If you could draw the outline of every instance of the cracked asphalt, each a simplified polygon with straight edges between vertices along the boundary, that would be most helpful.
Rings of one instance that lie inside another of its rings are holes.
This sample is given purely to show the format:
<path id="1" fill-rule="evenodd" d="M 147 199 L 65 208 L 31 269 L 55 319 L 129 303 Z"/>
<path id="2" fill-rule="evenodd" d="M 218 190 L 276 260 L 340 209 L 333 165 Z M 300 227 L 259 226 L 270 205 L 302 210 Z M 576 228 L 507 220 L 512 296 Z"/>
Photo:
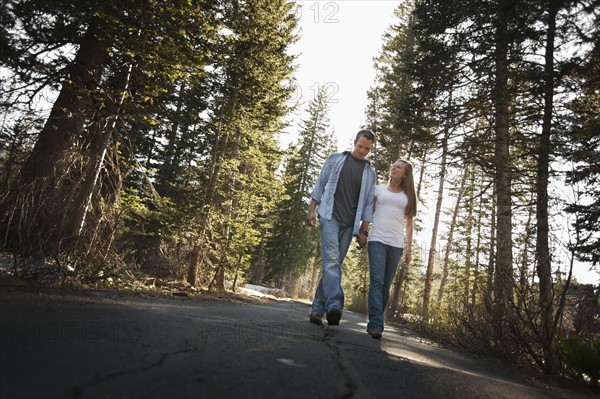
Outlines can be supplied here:
<path id="1" fill-rule="evenodd" d="M 308 322 L 309 305 L 300 302 L 243 300 L 233 298 L 209 299 L 185 297 L 162 298 L 89 291 L 79 292 L 17 287 L 0 287 L 0 398 L 236 398 L 362 398 L 385 397 L 410 398 L 592 398 L 598 392 L 570 385 L 549 384 L 539 379 L 525 378 L 522 372 L 512 370 L 493 361 L 442 348 L 404 331 L 387 327 L 381 342 L 366 335 L 365 316 L 345 311 L 339 327 L 317 326 Z"/>

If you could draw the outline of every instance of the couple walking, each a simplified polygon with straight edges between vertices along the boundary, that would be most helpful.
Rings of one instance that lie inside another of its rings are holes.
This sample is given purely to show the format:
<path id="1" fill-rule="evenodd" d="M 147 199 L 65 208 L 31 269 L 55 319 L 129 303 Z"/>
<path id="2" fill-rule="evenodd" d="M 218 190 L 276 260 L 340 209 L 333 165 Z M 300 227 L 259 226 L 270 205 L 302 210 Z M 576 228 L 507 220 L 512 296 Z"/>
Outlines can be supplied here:
<path id="1" fill-rule="evenodd" d="M 311 203 L 306 222 L 308 226 L 314 227 L 319 217 L 322 258 L 322 276 L 316 289 L 310 316 L 311 323 L 321 324 L 324 314 L 329 325 L 339 325 L 344 305 L 344 295 L 341 283 L 341 267 L 353 237 L 357 237 L 358 244 L 361 248 L 368 244 L 370 279 L 368 298 L 368 333 L 374 338 L 381 338 L 384 324 L 384 311 L 389 298 L 389 289 L 403 253 L 407 264 L 412 260 L 411 249 L 413 229 L 413 219 L 416 214 L 416 196 L 411 163 L 399 159 L 390 167 L 388 185 L 378 185 L 375 171 L 366 157 L 373 147 L 375 136 L 370 130 L 361 130 L 356 135 L 353 152 L 346 151 L 331 155 L 324 164 L 311 195 Z"/>

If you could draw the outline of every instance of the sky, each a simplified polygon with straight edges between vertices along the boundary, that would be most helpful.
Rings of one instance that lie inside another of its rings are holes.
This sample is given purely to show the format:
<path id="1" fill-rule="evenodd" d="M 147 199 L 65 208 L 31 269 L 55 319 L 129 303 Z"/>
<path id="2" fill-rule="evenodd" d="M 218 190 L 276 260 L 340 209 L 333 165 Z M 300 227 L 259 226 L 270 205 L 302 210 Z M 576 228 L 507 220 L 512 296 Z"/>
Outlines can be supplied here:
<path id="1" fill-rule="evenodd" d="M 300 19 L 300 40 L 291 47 L 290 52 L 297 55 L 296 63 L 298 68 L 295 74 L 297 80 L 292 101 L 299 101 L 299 108 L 289 120 L 290 125 L 280 137 L 282 149 L 297 141 L 300 121 L 307 118 L 306 108 L 309 102 L 315 95 L 319 87 L 326 87 L 329 95 L 329 105 L 330 131 L 334 131 L 338 139 L 338 150 L 351 149 L 355 135 L 365 121 L 365 110 L 368 104 L 367 92 L 374 83 L 375 75 L 373 60 L 381 50 L 383 34 L 395 20 L 393 12 L 403 1 L 389 0 L 347 0 L 325 1 L 306 0 L 296 2 L 299 6 L 297 13 Z M 596 271 L 588 272 L 589 265 L 575 264 L 574 275 L 580 283 L 599 284 L 600 273 Z M 424 249 L 429 246 L 431 230 L 427 225 L 433 223 L 433 204 L 429 209 L 421 208 L 421 217 L 426 228 L 418 239 Z"/>
<path id="2" fill-rule="evenodd" d="M 300 121 L 307 118 L 306 109 L 309 102 L 316 94 L 319 87 L 325 87 L 329 98 L 330 131 L 334 131 L 338 139 L 339 150 L 350 149 L 355 135 L 365 121 L 365 111 L 367 104 L 367 92 L 374 83 L 375 73 L 373 66 L 373 58 L 377 56 L 381 48 L 383 34 L 393 21 L 393 12 L 402 1 L 388 0 L 347 0 L 325 1 L 306 0 L 297 2 L 299 7 L 297 13 L 300 18 L 300 39 L 289 51 L 299 57 L 295 60 L 298 67 L 295 75 L 297 80 L 292 100 L 300 101 L 300 105 L 284 134 L 279 138 L 284 148 L 297 139 Z"/>

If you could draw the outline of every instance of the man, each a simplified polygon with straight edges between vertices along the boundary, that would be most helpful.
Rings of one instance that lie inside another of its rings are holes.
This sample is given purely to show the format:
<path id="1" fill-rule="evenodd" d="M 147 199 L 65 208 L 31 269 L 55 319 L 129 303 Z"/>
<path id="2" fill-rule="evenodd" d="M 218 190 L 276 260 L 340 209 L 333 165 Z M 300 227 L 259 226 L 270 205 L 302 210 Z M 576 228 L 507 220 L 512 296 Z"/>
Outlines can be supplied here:
<path id="1" fill-rule="evenodd" d="M 322 276 L 317 287 L 309 319 L 312 323 L 321 324 L 324 313 L 329 325 L 339 325 L 344 304 L 344 295 L 341 283 L 341 267 L 353 237 L 356 236 L 360 247 L 366 244 L 369 224 L 373 217 L 373 199 L 376 180 L 376 174 L 370 162 L 366 157 L 373 147 L 375 136 L 370 130 L 362 130 L 357 133 L 352 153 L 346 151 L 331 155 L 325 162 L 311 195 L 311 203 L 306 222 L 308 226 L 315 227 L 318 208 L 322 257 Z"/>

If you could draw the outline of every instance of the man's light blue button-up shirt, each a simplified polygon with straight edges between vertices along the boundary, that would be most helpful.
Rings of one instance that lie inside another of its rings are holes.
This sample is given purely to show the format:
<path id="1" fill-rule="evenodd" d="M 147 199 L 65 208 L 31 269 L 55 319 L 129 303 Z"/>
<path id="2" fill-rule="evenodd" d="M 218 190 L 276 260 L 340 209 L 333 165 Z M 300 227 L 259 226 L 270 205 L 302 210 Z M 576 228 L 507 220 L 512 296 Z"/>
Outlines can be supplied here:
<path id="1" fill-rule="evenodd" d="M 345 151 L 343 152 L 334 154 L 327 158 L 322 168 L 319 176 L 311 193 L 311 198 L 315 200 L 319 205 L 316 211 L 320 217 L 328 220 L 332 219 L 334 203 L 334 196 L 343 164 L 350 152 Z M 361 221 L 373 222 L 373 202 L 376 180 L 376 173 L 369 160 L 365 160 L 365 166 L 363 171 L 355 221 L 353 231 L 353 235 L 358 235 Z"/>

